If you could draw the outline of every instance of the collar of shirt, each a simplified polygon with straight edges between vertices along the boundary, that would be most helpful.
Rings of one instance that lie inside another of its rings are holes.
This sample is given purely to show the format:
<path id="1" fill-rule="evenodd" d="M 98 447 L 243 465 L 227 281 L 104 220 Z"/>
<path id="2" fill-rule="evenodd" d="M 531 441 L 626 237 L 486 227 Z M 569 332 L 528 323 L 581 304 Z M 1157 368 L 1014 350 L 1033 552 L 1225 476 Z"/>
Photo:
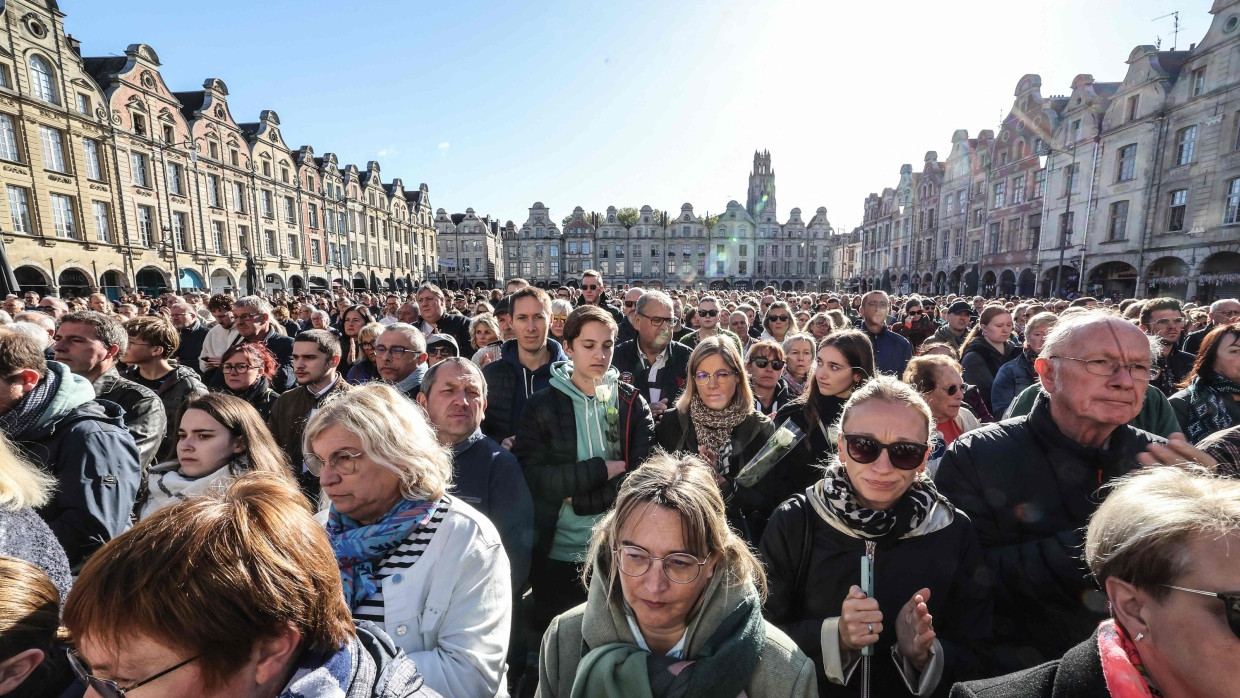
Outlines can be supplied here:
<path id="1" fill-rule="evenodd" d="M 473 433 L 460 443 L 454 445 L 452 448 L 454 456 L 459 455 L 466 450 L 483 437 L 480 427 L 473 432 Z"/>
<path id="2" fill-rule="evenodd" d="M 630 609 L 626 614 L 626 619 L 637 643 L 640 648 L 647 652 L 651 651 L 640 630 Z M 687 631 L 685 635 L 682 635 L 680 639 L 672 649 L 667 652 L 666 656 L 678 659 L 684 659 L 685 646 Z"/>
<path id="3" fill-rule="evenodd" d="M 324 388 L 317 392 L 312 391 L 307 385 L 307 391 L 317 400 L 323 396 L 332 389 L 341 378 L 339 374 L 337 374 L 334 380 Z"/>

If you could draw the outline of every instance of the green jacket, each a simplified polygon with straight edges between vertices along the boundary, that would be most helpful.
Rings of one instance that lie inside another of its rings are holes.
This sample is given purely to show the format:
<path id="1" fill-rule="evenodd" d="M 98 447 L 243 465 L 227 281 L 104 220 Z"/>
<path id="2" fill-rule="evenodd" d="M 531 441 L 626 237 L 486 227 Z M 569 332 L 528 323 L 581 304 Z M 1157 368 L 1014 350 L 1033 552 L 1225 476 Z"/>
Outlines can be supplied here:
<path id="1" fill-rule="evenodd" d="M 1129 424 L 1132 426 L 1167 439 L 1173 433 L 1182 431 L 1168 398 L 1159 390 L 1150 384 L 1147 388 L 1141 411 Z M 1040 383 L 1036 382 L 1019 394 L 1001 418 L 1006 419 L 1026 415 L 1031 411 L 1035 399 L 1041 387 Z"/>
<path id="2" fill-rule="evenodd" d="M 577 669 L 583 655 L 583 644 L 592 648 L 615 642 L 636 644 L 620 600 L 608 600 L 602 572 L 592 576 L 587 602 L 572 609 L 554 619 L 544 635 L 539 660 L 539 682 L 536 697 L 570 697 Z M 768 622 L 765 628 L 766 637 L 760 660 L 745 689 L 748 698 L 814 698 L 818 695 L 814 664 L 786 634 Z M 703 605 L 687 626 L 685 659 L 692 660 L 717 626 L 733 612 L 746 595 L 757 593 L 751 584 L 747 588 L 727 587 L 723 582 L 732 576 L 720 566 L 705 591 Z"/>

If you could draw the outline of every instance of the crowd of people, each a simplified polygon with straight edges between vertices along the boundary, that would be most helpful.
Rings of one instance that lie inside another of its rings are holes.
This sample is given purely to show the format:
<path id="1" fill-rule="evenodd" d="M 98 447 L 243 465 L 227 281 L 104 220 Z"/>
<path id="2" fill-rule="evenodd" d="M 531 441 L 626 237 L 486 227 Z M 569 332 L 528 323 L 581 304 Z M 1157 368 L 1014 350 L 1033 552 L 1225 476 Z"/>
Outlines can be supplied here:
<path id="1" fill-rule="evenodd" d="M 0 310 L 0 696 L 158 695 L 255 697 L 490 696 L 1240 696 L 1240 557 L 1229 553 L 1240 541 L 1240 300 L 1223 298 L 1203 307 L 1173 299 L 986 299 L 981 297 L 608 288 L 592 270 L 571 285 L 545 290 L 515 278 L 504 289 L 447 291 L 427 282 L 411 293 L 168 294 L 155 298 L 9 296 Z"/>

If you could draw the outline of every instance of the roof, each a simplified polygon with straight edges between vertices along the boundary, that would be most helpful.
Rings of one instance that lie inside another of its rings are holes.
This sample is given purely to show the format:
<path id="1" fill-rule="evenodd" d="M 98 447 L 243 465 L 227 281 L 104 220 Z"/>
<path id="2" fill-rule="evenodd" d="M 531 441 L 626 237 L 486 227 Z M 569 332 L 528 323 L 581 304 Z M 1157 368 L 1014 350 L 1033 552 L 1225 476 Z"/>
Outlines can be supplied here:
<path id="1" fill-rule="evenodd" d="M 246 123 L 242 123 L 238 125 L 242 133 L 248 138 L 254 137 L 261 126 L 261 124 L 256 122 L 248 122 Z"/>
<path id="2" fill-rule="evenodd" d="M 181 111 L 187 120 L 192 120 L 196 112 L 200 110 L 205 102 L 206 91 L 202 90 L 189 92 L 174 92 L 173 95 L 180 103 L 182 107 Z"/>
<path id="3" fill-rule="evenodd" d="M 107 56 L 105 57 L 91 57 L 83 58 L 84 67 L 87 72 L 98 81 L 102 83 L 109 82 L 109 76 L 117 74 L 128 62 L 128 56 Z"/>
<path id="4" fill-rule="evenodd" d="M 460 224 L 463 219 L 465 218 L 465 214 L 461 213 L 455 213 L 451 214 L 451 218 L 454 224 Z"/>

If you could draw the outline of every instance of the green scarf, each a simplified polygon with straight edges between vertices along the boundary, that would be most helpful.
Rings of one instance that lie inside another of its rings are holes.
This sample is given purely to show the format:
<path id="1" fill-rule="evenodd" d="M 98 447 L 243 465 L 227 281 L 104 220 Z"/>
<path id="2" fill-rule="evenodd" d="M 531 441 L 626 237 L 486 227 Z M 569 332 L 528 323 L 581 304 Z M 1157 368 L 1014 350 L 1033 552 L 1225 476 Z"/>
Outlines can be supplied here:
<path id="1" fill-rule="evenodd" d="M 684 698 L 706 696 L 729 698 L 742 694 L 757 666 L 765 639 L 765 625 L 758 596 L 751 594 L 719 625 L 693 658 L 683 660 L 667 656 L 655 656 L 639 647 L 625 643 L 612 643 L 595 648 L 585 655 L 578 666 L 570 698 Z"/>

